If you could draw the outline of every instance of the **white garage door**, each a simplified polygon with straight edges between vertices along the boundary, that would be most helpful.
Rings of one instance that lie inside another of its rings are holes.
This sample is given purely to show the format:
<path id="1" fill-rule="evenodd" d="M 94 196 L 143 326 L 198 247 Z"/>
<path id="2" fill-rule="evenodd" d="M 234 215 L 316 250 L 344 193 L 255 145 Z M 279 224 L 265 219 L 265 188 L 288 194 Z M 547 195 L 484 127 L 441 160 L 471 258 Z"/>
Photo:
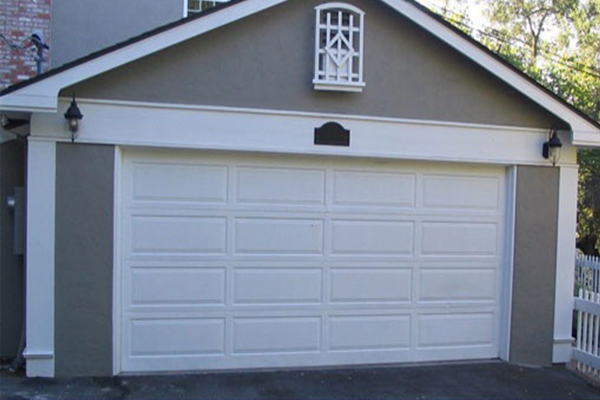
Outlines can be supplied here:
<path id="1" fill-rule="evenodd" d="M 188 152 L 126 152 L 123 163 L 122 212 L 120 349 L 122 371 L 209 370 L 227 368 L 275 367 L 493 358 L 499 355 L 500 288 L 502 279 L 505 172 L 503 168 L 316 158 L 225 155 Z"/>

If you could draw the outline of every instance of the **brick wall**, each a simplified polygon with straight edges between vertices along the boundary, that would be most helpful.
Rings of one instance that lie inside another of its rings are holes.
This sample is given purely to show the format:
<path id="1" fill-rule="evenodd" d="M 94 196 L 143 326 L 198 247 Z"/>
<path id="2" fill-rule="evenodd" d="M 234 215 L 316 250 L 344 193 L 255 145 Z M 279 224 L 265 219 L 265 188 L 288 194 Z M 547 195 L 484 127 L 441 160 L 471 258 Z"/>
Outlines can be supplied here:
<path id="1" fill-rule="evenodd" d="M 51 0 L 0 0 L 0 33 L 16 44 L 22 45 L 34 31 L 43 31 L 45 42 L 50 45 L 51 9 Z M 0 90 L 14 83 L 28 79 L 36 75 L 36 62 L 32 57 L 29 50 L 13 50 L 5 41 L 0 38 Z M 44 72 L 48 69 L 49 62 L 45 61 L 43 67 Z M 50 52 L 44 51 L 45 58 L 49 60 Z"/>

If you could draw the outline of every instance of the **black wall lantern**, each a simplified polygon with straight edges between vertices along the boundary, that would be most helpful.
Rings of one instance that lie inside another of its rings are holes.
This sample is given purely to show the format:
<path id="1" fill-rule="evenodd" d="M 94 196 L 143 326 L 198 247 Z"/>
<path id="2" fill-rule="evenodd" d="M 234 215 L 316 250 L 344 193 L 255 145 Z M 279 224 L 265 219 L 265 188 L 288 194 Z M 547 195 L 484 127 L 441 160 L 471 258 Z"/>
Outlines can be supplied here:
<path id="1" fill-rule="evenodd" d="M 68 123 L 68 127 L 71 134 L 72 143 L 77 135 L 79 127 L 79 122 L 83 117 L 83 115 L 79 109 L 77 104 L 74 93 L 73 95 L 71 103 L 64 116 Z"/>
<path id="2" fill-rule="evenodd" d="M 558 161 L 560 157 L 560 152 L 562 147 L 562 143 L 559 138 L 555 129 L 551 129 L 549 136 L 549 140 L 543 144 L 543 150 L 542 154 L 544 158 L 549 159 L 554 167 Z"/>

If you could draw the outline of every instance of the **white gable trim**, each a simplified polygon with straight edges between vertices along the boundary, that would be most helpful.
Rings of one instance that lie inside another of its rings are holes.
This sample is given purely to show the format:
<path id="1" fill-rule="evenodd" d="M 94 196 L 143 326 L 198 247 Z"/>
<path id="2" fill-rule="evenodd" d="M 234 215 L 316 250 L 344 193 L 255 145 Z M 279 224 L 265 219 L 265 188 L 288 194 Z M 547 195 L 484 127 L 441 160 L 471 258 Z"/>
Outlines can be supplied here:
<path id="1" fill-rule="evenodd" d="M 57 108 L 57 99 L 59 91 L 64 88 L 97 75 L 182 42 L 189 39 L 277 5 L 288 0 L 247 0 L 232 5 L 224 9 L 173 28 L 66 70 L 55 75 L 0 97 L 0 109 L 8 111 L 13 110 L 33 112 L 55 112 Z M 536 85 L 463 37 L 412 4 L 404 0 L 382 0 L 382 1 L 492 73 L 523 94 L 570 124 L 573 132 L 573 144 L 584 146 L 600 146 L 600 129 Z"/>

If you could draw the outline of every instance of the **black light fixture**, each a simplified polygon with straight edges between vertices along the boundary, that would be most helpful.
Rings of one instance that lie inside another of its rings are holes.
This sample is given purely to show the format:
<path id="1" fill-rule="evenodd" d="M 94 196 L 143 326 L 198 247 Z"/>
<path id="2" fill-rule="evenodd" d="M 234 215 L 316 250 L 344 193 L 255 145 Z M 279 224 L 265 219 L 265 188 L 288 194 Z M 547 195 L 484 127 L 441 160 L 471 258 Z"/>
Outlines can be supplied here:
<path id="1" fill-rule="evenodd" d="M 74 93 L 73 95 L 71 103 L 64 116 L 68 123 L 68 128 L 71 133 L 72 143 L 77 135 L 79 127 L 79 122 L 83 117 L 83 115 L 79 109 L 77 104 Z"/>
<path id="2" fill-rule="evenodd" d="M 549 159 L 554 167 L 558 161 L 560 157 L 560 152 L 562 147 L 562 143 L 558 137 L 556 129 L 551 129 L 549 135 L 549 140 L 543 144 L 543 150 L 542 154 L 544 158 Z"/>

